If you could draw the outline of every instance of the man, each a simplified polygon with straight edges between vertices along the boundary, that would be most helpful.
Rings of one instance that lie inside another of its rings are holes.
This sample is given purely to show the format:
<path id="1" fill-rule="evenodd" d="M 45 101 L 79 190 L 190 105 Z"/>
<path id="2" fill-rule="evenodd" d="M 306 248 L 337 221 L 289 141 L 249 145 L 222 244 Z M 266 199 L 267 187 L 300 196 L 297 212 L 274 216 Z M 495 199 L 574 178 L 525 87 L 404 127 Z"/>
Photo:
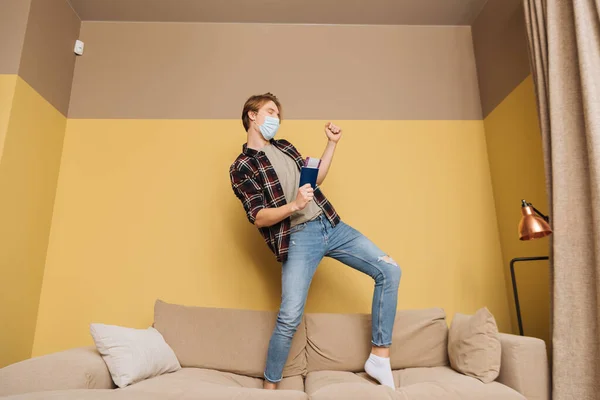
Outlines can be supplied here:
<path id="1" fill-rule="evenodd" d="M 281 105 L 276 96 L 267 93 L 250 97 L 243 106 L 242 121 L 247 134 L 247 142 L 243 145 L 242 152 L 230 167 L 230 175 L 233 191 L 242 203 L 249 221 L 257 227 L 271 250 L 282 264 L 282 299 L 274 330 L 270 339 L 264 376 L 264 389 L 275 389 L 282 376 L 282 372 L 288 356 L 293 336 L 301 321 L 311 280 L 318 265 L 324 256 L 333 258 L 372 277 L 375 283 L 372 311 L 372 351 L 365 364 L 365 371 L 382 384 L 395 389 L 389 358 L 393 325 L 396 313 L 398 289 L 401 271 L 395 261 L 375 246 L 369 239 L 342 221 L 319 187 L 327 176 L 334 153 L 342 135 L 341 129 L 332 123 L 327 123 L 324 130 L 327 138 L 327 144 L 322 156 L 315 190 L 308 184 L 299 188 L 299 180 L 303 159 L 293 145 L 285 140 L 273 140 L 281 120 Z M 364 207 L 373 207 L 365 198 Z"/>

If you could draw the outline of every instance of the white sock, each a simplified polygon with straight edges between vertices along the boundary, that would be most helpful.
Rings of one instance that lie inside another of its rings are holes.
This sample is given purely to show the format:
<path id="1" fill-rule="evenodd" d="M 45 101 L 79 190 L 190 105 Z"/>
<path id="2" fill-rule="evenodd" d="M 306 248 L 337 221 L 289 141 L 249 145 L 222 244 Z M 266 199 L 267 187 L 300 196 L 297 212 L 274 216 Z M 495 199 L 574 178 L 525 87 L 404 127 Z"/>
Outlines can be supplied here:
<path id="1" fill-rule="evenodd" d="M 371 353 L 368 359 L 365 363 L 364 367 L 367 374 L 378 381 L 383 385 L 385 385 L 395 390 L 394 381 L 389 358 L 381 357 Z"/>

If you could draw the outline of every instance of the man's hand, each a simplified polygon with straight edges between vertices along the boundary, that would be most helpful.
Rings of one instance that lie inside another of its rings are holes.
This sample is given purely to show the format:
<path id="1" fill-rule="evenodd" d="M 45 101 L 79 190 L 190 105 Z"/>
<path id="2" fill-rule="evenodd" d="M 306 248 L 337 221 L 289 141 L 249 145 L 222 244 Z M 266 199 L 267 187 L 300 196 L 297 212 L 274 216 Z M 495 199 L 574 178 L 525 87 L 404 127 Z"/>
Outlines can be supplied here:
<path id="1" fill-rule="evenodd" d="M 307 184 L 299 188 L 296 199 L 293 201 L 280 207 L 268 208 L 263 208 L 256 214 L 256 218 L 254 224 L 256 227 L 261 228 L 269 227 L 276 224 L 289 217 L 296 212 L 304 209 L 310 201 L 313 201 L 314 195 L 314 191 L 310 184 Z"/>
<path id="2" fill-rule="evenodd" d="M 294 212 L 297 211 L 302 210 L 306 207 L 309 202 L 313 200 L 314 196 L 314 190 L 309 183 L 308 183 L 299 188 L 296 198 L 292 204 L 292 208 Z"/>
<path id="3" fill-rule="evenodd" d="M 328 140 L 334 143 L 337 143 L 340 139 L 342 135 L 342 129 L 335 125 L 330 122 L 328 122 L 325 126 L 325 132 L 328 138 Z"/>

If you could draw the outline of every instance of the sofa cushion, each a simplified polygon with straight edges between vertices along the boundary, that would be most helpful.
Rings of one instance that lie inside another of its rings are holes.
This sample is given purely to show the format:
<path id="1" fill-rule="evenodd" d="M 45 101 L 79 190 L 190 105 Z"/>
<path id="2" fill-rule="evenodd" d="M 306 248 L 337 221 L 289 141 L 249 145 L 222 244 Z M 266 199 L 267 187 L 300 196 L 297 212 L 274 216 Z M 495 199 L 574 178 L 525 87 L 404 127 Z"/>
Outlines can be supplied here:
<path id="1" fill-rule="evenodd" d="M 305 384 L 306 392 L 311 400 L 337 400 L 341 399 L 348 400 L 383 400 L 400 399 L 399 395 L 389 387 L 373 383 L 364 377 L 351 372 L 341 371 L 314 371 L 307 374 Z"/>
<path id="2" fill-rule="evenodd" d="M 282 379 L 278 390 L 279 396 L 269 394 L 274 391 L 266 391 L 262 389 L 263 379 L 244 376 L 231 373 L 205 369 L 191 368 L 185 368 L 177 372 L 152 378 L 121 390 L 131 393 L 145 393 L 162 394 L 178 400 L 178 394 L 184 393 L 193 397 L 189 397 L 198 400 L 236 400 L 271 399 L 308 400 L 308 396 L 304 392 L 303 378 L 299 375 Z"/>
<path id="3" fill-rule="evenodd" d="M 309 396 L 311 400 L 406 400 L 397 392 L 386 386 L 352 382 L 346 383 L 332 384 Z"/>
<path id="4" fill-rule="evenodd" d="M 165 398 L 165 394 L 155 393 L 157 394 L 143 392 L 133 393 L 125 393 L 120 390 L 108 389 L 68 389 L 64 390 L 39 391 L 4 397 L 1 400 L 164 400 L 172 400 L 172 398 Z M 192 398 L 181 398 L 181 400 L 192 400 Z"/>
<path id="5" fill-rule="evenodd" d="M 485 383 L 493 382 L 499 375 L 501 360 L 501 346 L 498 334 L 498 330 L 495 319 L 486 307 L 480 309 L 472 316 L 456 313 L 450 326 L 448 346 L 448 354 L 452 368 L 462 373 L 480 380 Z"/>
<path id="6" fill-rule="evenodd" d="M 397 391 L 404 395 L 403 399 L 410 400 L 435 400 L 442 399 L 449 400 L 453 399 L 460 400 L 527 400 L 523 396 L 514 390 L 497 382 L 484 383 L 476 379 L 459 373 L 448 367 L 436 367 L 432 368 L 412 368 L 398 371 L 394 371 L 399 387 Z"/>
<path id="7" fill-rule="evenodd" d="M 430 368 L 411 368 L 393 371 L 394 378 L 397 389 L 394 391 L 373 381 L 366 373 L 355 373 L 340 371 L 317 371 L 308 373 L 305 384 L 306 391 L 312 400 L 358 399 L 389 400 L 514 400 L 526 400 L 522 395 L 512 389 L 497 382 L 485 384 L 474 378 L 463 375 L 453 370 L 449 367 L 432 367 Z"/>
<path id="8" fill-rule="evenodd" d="M 371 314 L 341 314 L 307 313 L 305 317 L 307 328 L 307 353 L 308 371 L 330 370 L 347 371 L 362 371 L 371 349 Z M 397 310 L 393 331 L 390 360 L 393 369 L 412 367 L 427 367 L 448 365 L 447 350 L 447 342 L 448 328 L 445 318 L 445 312 L 439 308 L 419 310 Z"/>
<path id="9" fill-rule="evenodd" d="M 73 390 L 51 391 L 25 394 L 5 397 L 10 400 L 112 400 L 246 400 L 279 400 L 308 400 L 308 396 L 304 392 L 304 386 L 303 379 L 300 375 L 282 379 L 277 391 L 268 391 L 262 390 L 263 380 L 221 371 L 193 368 L 183 368 L 176 372 L 169 373 L 148 379 L 117 390 Z"/>
<path id="10" fill-rule="evenodd" d="M 137 383 L 123 390 L 134 391 L 159 392 L 164 392 L 191 391 L 203 388 L 208 385 L 235 388 L 248 388 L 257 389 L 262 388 L 263 383 L 263 379 L 250 377 L 232 373 L 214 370 L 197 368 L 184 368 L 179 371 L 172 373 L 163 375 Z M 285 378 L 280 382 L 278 388 L 284 390 L 292 390 L 304 392 L 304 382 L 302 376 L 296 374 L 296 376 Z"/>
<path id="11" fill-rule="evenodd" d="M 171 304 L 158 300 L 155 302 L 154 326 L 163 336 L 165 340 L 174 351 L 182 367 L 195 367 L 225 371 L 253 377 L 263 378 L 269 341 L 274 328 L 277 312 L 187 306 Z M 306 344 L 305 324 L 304 320 L 297 329 L 283 373 L 284 377 L 299 375 L 306 373 L 306 358 L 304 349 Z"/>
<path id="12" fill-rule="evenodd" d="M 131 390 L 135 385 L 120 389 L 112 390 L 108 389 L 98 390 L 81 389 L 39 392 L 3 397 L 2 400 L 308 400 L 308 396 L 304 392 L 292 390 L 280 390 L 276 391 L 251 388 L 243 388 L 225 387 L 218 385 L 206 384 L 198 388 L 186 391 L 182 390 L 160 391 L 155 392 L 140 390 Z"/>

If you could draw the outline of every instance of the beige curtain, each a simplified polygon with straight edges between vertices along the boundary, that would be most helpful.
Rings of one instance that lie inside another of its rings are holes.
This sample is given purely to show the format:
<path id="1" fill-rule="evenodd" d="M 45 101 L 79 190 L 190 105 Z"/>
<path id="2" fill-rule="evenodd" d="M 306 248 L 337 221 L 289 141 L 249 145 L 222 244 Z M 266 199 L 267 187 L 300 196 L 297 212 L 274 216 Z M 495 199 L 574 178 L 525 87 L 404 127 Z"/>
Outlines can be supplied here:
<path id="1" fill-rule="evenodd" d="M 553 398 L 557 400 L 570 399 L 600 399 L 600 0 L 524 0 L 531 64 L 537 95 L 540 123 L 542 131 L 551 221 L 554 233 L 551 237 L 551 306 Z"/>

